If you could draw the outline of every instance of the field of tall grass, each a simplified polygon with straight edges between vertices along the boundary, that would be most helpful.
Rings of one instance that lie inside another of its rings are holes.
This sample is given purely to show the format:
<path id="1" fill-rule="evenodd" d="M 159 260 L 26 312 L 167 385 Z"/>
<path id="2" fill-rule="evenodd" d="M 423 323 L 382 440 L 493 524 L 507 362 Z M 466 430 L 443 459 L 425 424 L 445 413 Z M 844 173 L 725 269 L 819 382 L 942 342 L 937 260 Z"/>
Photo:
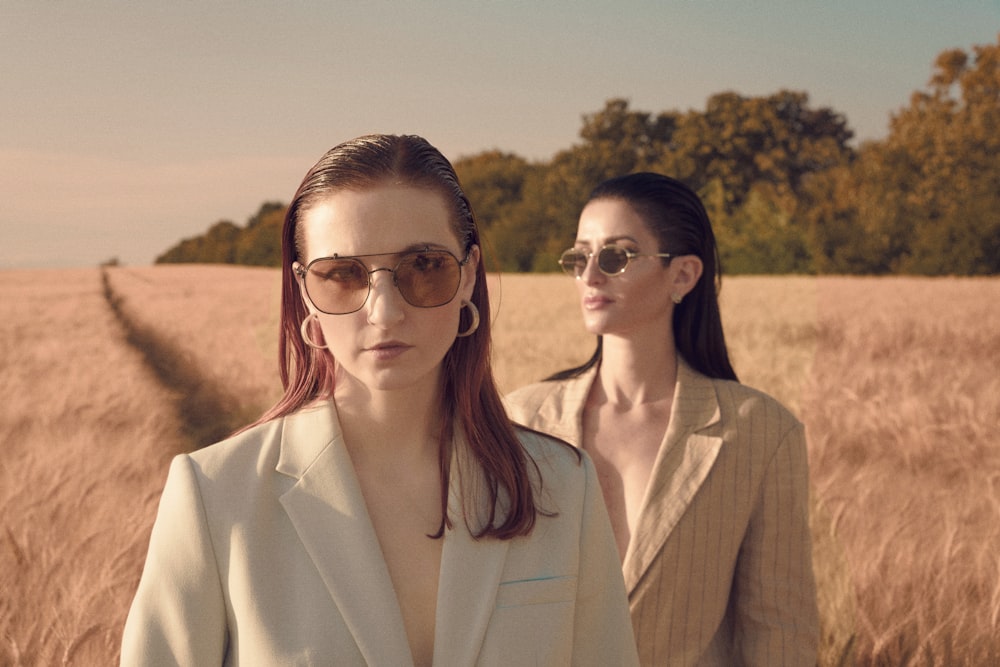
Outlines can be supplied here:
<path id="1" fill-rule="evenodd" d="M 741 381 L 769 392 L 794 410 L 806 424 L 810 451 L 814 547 L 823 623 L 822 665 L 1000 665 L 1000 330 L 1000 279 L 738 277 L 727 279 L 721 297 L 726 334 Z M 275 270 L 213 266 L 155 266 L 66 271 L 0 272 L 0 437 L 4 455 L 0 478 L 0 664 L 113 664 L 122 623 L 141 566 L 149 530 L 170 455 L 206 443 L 250 419 L 277 397 L 276 346 L 279 280 Z M 588 358 L 594 341 L 582 331 L 572 281 L 560 275 L 491 276 L 494 325 L 494 367 L 502 390 L 509 390 Z"/>
<path id="2" fill-rule="evenodd" d="M 188 446 L 179 432 L 174 395 L 157 381 L 140 352 L 129 345 L 103 294 L 97 269 L 80 270 L 0 272 L 0 448 L 0 665 L 109 665 L 117 654 L 121 628 L 134 589 L 170 456 Z"/>

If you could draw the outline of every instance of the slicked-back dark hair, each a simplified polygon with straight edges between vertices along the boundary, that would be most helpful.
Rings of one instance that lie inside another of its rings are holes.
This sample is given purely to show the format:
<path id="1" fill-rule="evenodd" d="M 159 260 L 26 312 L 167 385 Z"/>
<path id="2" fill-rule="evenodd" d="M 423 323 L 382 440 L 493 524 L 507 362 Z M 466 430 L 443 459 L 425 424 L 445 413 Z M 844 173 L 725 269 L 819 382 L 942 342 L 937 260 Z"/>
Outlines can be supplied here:
<path id="1" fill-rule="evenodd" d="M 702 259 L 703 271 L 695 286 L 673 312 L 673 335 L 677 351 L 687 363 L 704 375 L 715 378 L 738 380 L 732 367 L 724 337 L 717 294 L 721 288 L 722 271 L 715 236 L 705 207 L 695 192 L 679 180 L 658 173 L 642 172 L 603 181 L 590 194 L 586 203 L 598 200 L 615 200 L 623 202 L 634 209 L 658 240 L 658 251 L 676 256 L 694 255 Z M 555 380 L 578 376 L 598 363 L 602 355 L 602 340 L 599 335 L 596 349 L 592 357 L 581 366 L 560 372 L 546 379 Z"/>

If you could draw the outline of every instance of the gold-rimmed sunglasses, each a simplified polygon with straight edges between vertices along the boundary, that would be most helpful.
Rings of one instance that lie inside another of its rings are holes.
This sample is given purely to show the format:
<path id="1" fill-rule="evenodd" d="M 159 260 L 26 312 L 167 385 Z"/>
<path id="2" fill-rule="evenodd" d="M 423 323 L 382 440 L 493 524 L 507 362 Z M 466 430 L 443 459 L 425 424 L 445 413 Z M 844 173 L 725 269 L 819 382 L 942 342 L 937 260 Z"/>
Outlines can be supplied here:
<path id="1" fill-rule="evenodd" d="M 384 256 L 388 253 L 351 256 L 320 257 L 303 266 L 297 263 L 293 270 L 303 281 L 308 298 L 318 310 L 327 314 L 348 314 L 363 308 L 371 291 L 372 274 L 382 270 L 391 273 L 393 282 L 406 302 L 418 308 L 434 308 L 450 303 L 457 293 L 461 283 L 461 268 L 469 261 L 470 251 L 461 261 L 449 251 L 441 249 L 426 249 L 398 254 L 398 263 L 392 268 L 384 267 L 369 269 L 361 258 Z"/>
<path id="2" fill-rule="evenodd" d="M 632 260 L 645 257 L 664 258 L 670 258 L 675 256 L 669 253 L 641 254 L 618 245 L 610 244 L 602 247 L 596 253 L 591 251 L 578 248 L 570 248 L 563 252 L 559 260 L 560 265 L 566 274 L 579 279 L 585 270 L 591 258 L 596 255 L 598 269 L 604 274 L 610 276 L 618 275 L 624 272 Z"/>

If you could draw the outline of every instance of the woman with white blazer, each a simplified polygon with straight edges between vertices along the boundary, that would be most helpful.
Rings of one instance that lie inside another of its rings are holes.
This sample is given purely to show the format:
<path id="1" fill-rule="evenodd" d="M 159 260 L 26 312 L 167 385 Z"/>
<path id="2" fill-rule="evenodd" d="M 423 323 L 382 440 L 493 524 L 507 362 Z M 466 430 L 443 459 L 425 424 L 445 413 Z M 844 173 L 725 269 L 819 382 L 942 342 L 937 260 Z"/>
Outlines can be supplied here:
<path id="1" fill-rule="evenodd" d="M 629 665 L 637 663 L 624 588 L 609 522 L 592 462 L 565 444 L 513 426 L 505 414 L 489 365 L 490 333 L 485 274 L 473 212 L 447 159 L 419 136 L 370 135 L 334 147 L 308 172 L 290 204 L 283 228 L 280 369 L 285 395 L 265 416 L 234 437 L 173 461 L 153 530 L 146 565 L 125 626 L 122 665 Z"/>
<path id="2" fill-rule="evenodd" d="M 593 191 L 580 216 L 575 244 L 561 256 L 561 265 L 576 281 L 586 330 L 599 336 L 596 352 L 588 362 L 507 396 L 511 416 L 522 423 L 570 442 L 591 455 L 598 471 L 622 563 L 640 658 L 643 665 L 815 665 L 818 627 L 808 519 L 808 472 L 803 426 L 773 398 L 738 383 L 726 350 L 717 297 L 717 248 L 707 213 L 696 194 L 677 180 L 654 173 L 639 173 L 605 181 Z"/>

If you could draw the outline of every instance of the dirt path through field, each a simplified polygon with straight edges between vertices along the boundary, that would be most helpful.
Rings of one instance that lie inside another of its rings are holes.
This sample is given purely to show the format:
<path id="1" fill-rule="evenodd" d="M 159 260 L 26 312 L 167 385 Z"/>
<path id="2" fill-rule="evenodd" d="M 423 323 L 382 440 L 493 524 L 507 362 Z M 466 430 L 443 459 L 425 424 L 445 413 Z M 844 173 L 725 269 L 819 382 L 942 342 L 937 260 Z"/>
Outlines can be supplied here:
<path id="1" fill-rule="evenodd" d="M 95 269 L 0 272 L 0 452 L 0 526 L 0 664 L 116 664 L 122 622 L 144 559 L 148 536 L 170 456 L 185 447 L 172 398 L 147 367 L 141 354 L 125 342 L 124 335 L 103 294 L 100 271 Z"/>

